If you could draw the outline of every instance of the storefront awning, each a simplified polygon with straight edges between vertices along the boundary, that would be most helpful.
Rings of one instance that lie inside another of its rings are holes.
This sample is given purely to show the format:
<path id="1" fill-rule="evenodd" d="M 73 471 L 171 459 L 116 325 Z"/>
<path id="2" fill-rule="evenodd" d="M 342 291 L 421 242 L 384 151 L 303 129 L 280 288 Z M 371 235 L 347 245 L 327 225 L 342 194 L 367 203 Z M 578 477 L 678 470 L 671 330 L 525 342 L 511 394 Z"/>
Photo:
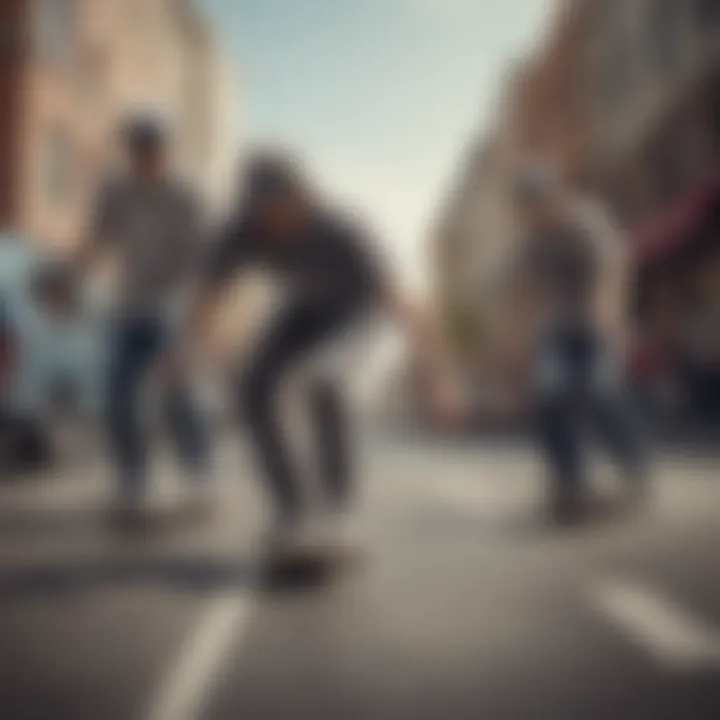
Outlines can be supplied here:
<path id="1" fill-rule="evenodd" d="M 675 250 L 684 246 L 696 236 L 702 225 L 720 202 L 720 183 L 710 182 L 701 186 L 652 217 L 635 235 L 634 252 L 636 264 L 642 266 L 649 264 L 668 256 Z"/>

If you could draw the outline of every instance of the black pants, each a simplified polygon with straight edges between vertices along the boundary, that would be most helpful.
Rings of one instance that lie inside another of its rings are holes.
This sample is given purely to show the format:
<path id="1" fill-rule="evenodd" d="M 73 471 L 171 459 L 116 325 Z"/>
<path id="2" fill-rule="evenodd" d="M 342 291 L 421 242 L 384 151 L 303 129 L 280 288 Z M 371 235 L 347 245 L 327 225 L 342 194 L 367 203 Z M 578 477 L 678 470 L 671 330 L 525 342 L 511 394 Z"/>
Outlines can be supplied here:
<path id="1" fill-rule="evenodd" d="M 684 385 L 689 394 L 689 402 L 693 420 L 696 420 L 707 427 L 720 426 L 720 369 L 711 363 L 704 364 L 696 361 L 687 361 L 682 364 L 681 375 Z"/>
<path id="2" fill-rule="evenodd" d="M 49 433 L 40 423 L 16 416 L 0 409 L 0 478 L 7 474 L 19 471 L 26 472 L 33 472 L 41 470 L 48 466 L 53 461 L 53 450 Z"/>
<path id="3" fill-rule="evenodd" d="M 355 313 L 331 307 L 318 307 L 311 304 L 292 304 L 284 309 L 274 321 L 257 349 L 241 387 L 241 403 L 258 456 L 262 472 L 280 516 L 292 518 L 302 510 L 302 496 L 299 473 L 284 436 L 278 402 L 283 382 L 289 373 L 329 343 L 334 342 L 352 327 Z M 342 508 L 351 498 L 351 458 L 348 421 L 342 387 L 330 378 L 317 378 L 306 387 L 305 409 L 313 430 L 316 443 L 323 491 L 329 504 Z"/>

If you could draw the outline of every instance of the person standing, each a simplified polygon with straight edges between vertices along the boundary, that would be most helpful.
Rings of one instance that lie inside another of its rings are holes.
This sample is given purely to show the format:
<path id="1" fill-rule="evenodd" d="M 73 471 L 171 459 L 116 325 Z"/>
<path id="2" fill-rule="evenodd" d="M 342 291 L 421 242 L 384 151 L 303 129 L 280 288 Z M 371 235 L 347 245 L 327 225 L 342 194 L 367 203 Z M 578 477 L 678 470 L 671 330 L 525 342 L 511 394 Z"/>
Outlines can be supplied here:
<path id="1" fill-rule="evenodd" d="M 165 410 L 179 456 L 200 495 L 208 472 L 208 438 L 201 413 L 195 403 L 189 386 L 188 369 L 182 354 L 181 324 L 183 295 L 188 293 L 200 263 L 202 232 L 198 201 L 188 187 L 174 177 L 170 165 L 171 159 L 170 132 L 161 119 L 138 114 L 121 127 L 121 140 L 126 167 L 122 173 L 106 181 L 100 189 L 88 233 L 75 260 L 81 272 L 87 271 L 107 250 L 114 252 L 120 263 L 120 293 L 113 331 L 114 340 L 109 364 L 108 393 L 106 407 L 110 442 L 118 473 L 120 511 L 134 513 L 143 509 L 147 494 L 148 432 L 143 423 L 143 399 L 147 381 L 158 372 L 165 383 Z"/>
<path id="2" fill-rule="evenodd" d="M 357 365 L 362 358 L 361 333 L 366 320 L 381 307 L 391 309 L 411 331 L 420 348 L 435 408 L 443 417 L 450 418 L 458 405 L 441 380 L 445 359 L 435 323 L 399 292 L 370 246 L 368 234 L 361 226 L 337 212 L 316 194 L 301 168 L 288 155 L 263 151 L 251 158 L 244 177 L 244 198 L 222 232 L 202 290 L 196 302 L 195 324 L 201 334 L 217 305 L 220 292 L 242 269 L 252 266 L 264 268 L 280 278 L 286 292 L 286 301 L 268 324 L 240 385 L 240 402 L 258 458 L 263 479 L 270 495 L 275 517 L 269 539 L 270 553 L 311 549 L 342 539 L 344 519 L 352 508 L 354 489 L 352 460 L 354 436 L 348 421 L 343 380 L 352 361 Z M 318 536 L 312 531 L 328 524 L 315 522 L 316 513 L 305 502 L 301 472 L 286 439 L 280 401 L 291 375 L 304 377 L 305 411 L 314 434 L 321 475 L 324 518 L 331 518 L 331 533 Z"/>
<path id="3" fill-rule="evenodd" d="M 574 520 L 584 508 L 585 455 L 583 449 L 582 425 L 586 414 L 619 465 L 635 498 L 644 490 L 646 458 L 638 420 L 625 383 L 623 364 L 628 340 L 628 286 L 629 264 L 621 235 L 599 203 L 583 199 L 566 187 L 554 169 L 538 165 L 526 168 L 517 179 L 513 192 L 524 234 L 514 265 L 515 305 L 533 349 L 531 388 L 537 433 L 549 465 L 553 491 L 550 509 L 558 520 Z"/>

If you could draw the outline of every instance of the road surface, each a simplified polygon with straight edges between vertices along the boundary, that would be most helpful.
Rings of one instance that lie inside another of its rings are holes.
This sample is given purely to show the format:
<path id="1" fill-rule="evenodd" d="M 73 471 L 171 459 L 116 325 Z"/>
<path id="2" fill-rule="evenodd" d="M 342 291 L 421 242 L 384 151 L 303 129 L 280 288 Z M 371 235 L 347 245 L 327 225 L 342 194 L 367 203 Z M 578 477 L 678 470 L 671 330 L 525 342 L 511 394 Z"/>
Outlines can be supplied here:
<path id="1" fill-rule="evenodd" d="M 427 444 L 373 440 L 366 445 L 360 529 L 367 539 L 369 563 L 331 587 L 282 594 L 263 591 L 257 582 L 252 551 L 263 521 L 263 501 L 244 455 L 233 442 L 224 443 L 219 456 L 220 508 L 214 524 L 166 527 L 141 539 L 117 536 L 102 519 L 107 497 L 106 470 L 94 463 L 25 485 L 0 488 L 0 717 L 4 720 L 257 720 L 268 718 L 363 720 L 535 720 L 647 719 L 716 720 L 720 717 L 720 483 L 719 462 L 675 456 L 659 462 L 654 502 L 642 515 L 565 531 L 553 530 L 538 518 L 542 489 L 530 452 L 519 445 L 504 447 Z M 176 478 L 172 463 L 158 459 L 158 486 L 171 487 Z"/>

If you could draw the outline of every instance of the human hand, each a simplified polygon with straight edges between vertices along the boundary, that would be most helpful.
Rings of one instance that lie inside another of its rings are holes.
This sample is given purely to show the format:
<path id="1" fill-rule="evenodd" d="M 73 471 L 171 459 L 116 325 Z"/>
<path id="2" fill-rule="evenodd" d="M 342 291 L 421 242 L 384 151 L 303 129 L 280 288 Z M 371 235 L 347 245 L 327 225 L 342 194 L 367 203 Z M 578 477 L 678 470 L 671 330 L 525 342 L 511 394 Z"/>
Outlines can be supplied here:
<path id="1" fill-rule="evenodd" d="M 431 407 L 432 413 L 437 422 L 444 427 L 450 429 L 457 428 L 465 424 L 469 417 L 469 408 L 458 386 L 449 382 L 445 382 L 435 387 L 431 396 Z"/>

